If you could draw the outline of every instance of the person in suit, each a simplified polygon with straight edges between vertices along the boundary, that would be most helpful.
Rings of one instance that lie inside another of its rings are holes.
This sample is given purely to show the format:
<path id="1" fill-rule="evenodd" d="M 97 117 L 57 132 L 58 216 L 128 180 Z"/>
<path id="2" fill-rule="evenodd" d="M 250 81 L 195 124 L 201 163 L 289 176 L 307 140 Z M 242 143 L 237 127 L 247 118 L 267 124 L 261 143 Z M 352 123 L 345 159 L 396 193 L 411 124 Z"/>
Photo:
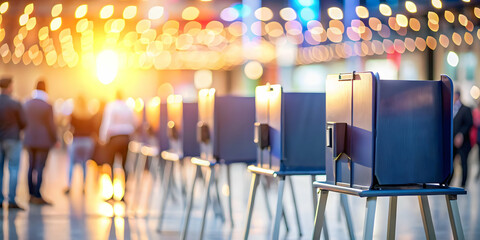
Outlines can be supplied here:
<path id="1" fill-rule="evenodd" d="M 50 148 L 53 147 L 56 142 L 56 130 L 53 118 L 53 110 L 51 105 L 47 102 L 48 98 L 45 81 L 41 80 L 37 83 L 36 88 L 32 93 L 32 98 L 25 103 L 25 109 L 27 120 L 27 125 L 24 138 L 24 145 L 28 152 L 29 156 L 28 184 L 30 196 L 30 202 L 34 204 L 50 204 L 41 195 L 40 191 L 43 178 L 43 169 L 44 169 Z M 36 172 L 36 179 L 32 178 Z"/>
<path id="2" fill-rule="evenodd" d="M 2 204 L 4 200 L 3 191 L 3 176 L 4 164 L 8 162 L 9 178 L 9 189 L 7 201 L 8 201 L 8 209 L 17 209 L 24 210 L 16 202 L 15 200 L 17 184 L 17 179 L 20 161 L 22 147 L 22 143 L 20 139 L 20 131 L 26 127 L 26 118 L 21 103 L 11 98 L 11 94 L 13 91 L 12 82 L 12 78 L 8 77 L 0 79 L 0 158 L 0 209 L 3 207 Z"/>
<path id="3" fill-rule="evenodd" d="M 457 154 L 460 155 L 461 162 L 462 168 L 462 180 L 461 184 L 463 188 L 465 186 L 468 174 L 468 166 L 467 162 L 469 153 L 471 149 L 470 138 L 470 130 L 473 124 L 471 109 L 463 104 L 460 99 L 461 95 L 460 91 L 455 91 L 454 95 L 453 114 L 453 132 L 454 140 L 453 153 L 454 159 Z"/>

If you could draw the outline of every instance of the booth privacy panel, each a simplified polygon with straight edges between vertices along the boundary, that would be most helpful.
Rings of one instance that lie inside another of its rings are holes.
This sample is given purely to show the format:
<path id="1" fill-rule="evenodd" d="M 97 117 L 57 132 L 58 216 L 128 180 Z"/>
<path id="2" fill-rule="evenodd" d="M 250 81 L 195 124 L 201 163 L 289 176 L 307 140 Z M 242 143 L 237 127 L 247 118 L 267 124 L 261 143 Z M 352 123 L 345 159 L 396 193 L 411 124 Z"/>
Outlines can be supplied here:
<path id="1" fill-rule="evenodd" d="M 182 138 L 183 152 L 184 156 L 198 156 L 200 153 L 199 145 L 196 139 L 196 128 L 198 120 L 198 103 L 183 103 L 183 125 Z"/>
<path id="2" fill-rule="evenodd" d="M 327 181 L 357 187 L 373 187 L 377 185 L 402 185 L 424 183 L 444 183 L 452 172 L 451 155 L 452 124 L 451 120 L 452 82 L 448 77 L 442 76 L 442 81 L 427 81 L 381 80 L 371 72 L 350 74 L 328 75 L 326 89 L 326 105 L 327 135 L 332 141 L 332 146 L 326 146 Z M 335 135 L 335 130 L 343 123 L 347 125 L 344 135 Z M 341 152 L 334 150 L 339 145 L 345 145 Z"/>
<path id="3" fill-rule="evenodd" d="M 256 123 L 268 124 L 269 147 L 264 149 L 257 148 L 259 156 L 257 164 L 260 167 L 273 170 L 279 172 L 287 172 L 317 173 L 325 171 L 324 151 L 325 139 L 325 93 L 284 93 L 279 85 L 257 86 L 256 93 Z"/>
<path id="4" fill-rule="evenodd" d="M 252 162 L 256 160 L 256 146 L 253 141 L 254 135 L 255 109 L 255 97 L 220 96 L 216 96 L 215 99 L 215 105 L 214 112 L 215 116 L 214 125 L 214 154 L 217 159 L 227 163 L 238 162 Z"/>
<path id="5" fill-rule="evenodd" d="M 167 111 L 167 103 L 161 103 L 160 106 L 160 113 L 159 122 L 160 120 L 159 127 L 157 132 L 157 136 L 159 143 L 159 147 L 160 151 L 168 150 L 169 148 L 169 142 L 167 134 L 167 124 L 168 120 Z"/>

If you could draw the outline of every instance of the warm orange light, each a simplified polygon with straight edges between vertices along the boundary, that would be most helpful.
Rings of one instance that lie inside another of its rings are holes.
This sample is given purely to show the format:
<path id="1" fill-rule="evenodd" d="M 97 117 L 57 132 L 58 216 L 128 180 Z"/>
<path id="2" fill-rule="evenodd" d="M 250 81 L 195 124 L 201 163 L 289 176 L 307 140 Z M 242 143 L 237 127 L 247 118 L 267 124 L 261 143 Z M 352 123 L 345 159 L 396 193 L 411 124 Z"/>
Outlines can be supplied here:
<path id="1" fill-rule="evenodd" d="M 386 16 L 390 16 L 392 15 L 392 11 L 389 5 L 383 3 L 379 5 L 379 10 L 382 15 Z"/>
<path id="2" fill-rule="evenodd" d="M 297 15 L 294 9 L 292 8 L 288 7 L 280 10 L 280 16 L 286 21 L 291 21 L 296 19 L 297 17 Z"/>
<path id="3" fill-rule="evenodd" d="M 29 18 L 26 24 L 26 29 L 29 31 L 33 29 L 36 25 L 36 18 L 34 17 L 30 18 Z"/>
<path id="4" fill-rule="evenodd" d="M 407 1 L 406 0 L 405 5 L 406 10 L 410 12 L 411 13 L 415 13 L 417 12 L 417 8 L 415 3 L 411 1 Z"/>
<path id="5" fill-rule="evenodd" d="M 401 27 L 407 27 L 408 25 L 408 19 L 405 15 L 401 14 L 397 14 L 396 16 L 396 20 L 397 24 Z"/>
<path id="6" fill-rule="evenodd" d="M 357 6 L 356 9 L 356 13 L 359 18 L 368 18 L 369 16 L 369 12 L 367 8 L 363 6 Z"/>
<path id="7" fill-rule="evenodd" d="M 135 6 L 127 6 L 124 10 L 123 14 L 123 18 L 126 19 L 131 19 L 135 17 L 137 13 L 137 7 Z"/>
<path id="8" fill-rule="evenodd" d="M 52 20 L 50 24 L 50 27 L 51 31 L 55 31 L 59 29 L 61 27 L 62 23 L 62 18 L 60 17 L 59 17 L 52 19 Z"/>
<path id="9" fill-rule="evenodd" d="M 150 9 L 148 14 L 148 18 L 152 20 L 159 19 L 163 16 L 164 12 L 164 7 L 160 6 L 155 6 Z"/>
<path id="10" fill-rule="evenodd" d="M 125 186 L 125 175 L 123 170 L 119 168 L 115 168 L 114 171 L 113 191 L 113 199 L 118 201 L 122 199 L 124 195 L 125 191 L 124 192 Z"/>
<path id="11" fill-rule="evenodd" d="M 76 8 L 75 14 L 75 18 L 83 18 L 86 14 L 88 10 L 88 5 L 84 4 L 79 6 Z"/>
<path id="12" fill-rule="evenodd" d="M 111 179 L 108 173 L 103 173 L 100 178 L 101 195 L 102 199 L 106 200 L 110 199 L 113 195 L 113 187 Z"/>
<path id="13" fill-rule="evenodd" d="M 185 8 L 182 13 L 182 18 L 186 20 L 192 20 L 196 19 L 199 15 L 200 12 L 199 9 L 193 6 L 188 6 L 190 7 Z"/>
<path id="14" fill-rule="evenodd" d="M 63 9 L 63 8 L 62 4 L 57 4 L 53 6 L 51 12 L 52 17 L 56 17 L 60 15 Z"/>
<path id="15" fill-rule="evenodd" d="M 431 1 L 432 5 L 433 6 L 438 9 L 441 9 L 442 7 L 442 1 L 440 0 L 433 0 Z"/>
<path id="16" fill-rule="evenodd" d="M 24 14 L 30 15 L 33 11 L 34 9 L 34 5 L 35 4 L 31 3 L 27 5 L 24 10 Z"/>
<path id="17" fill-rule="evenodd" d="M 343 13 L 341 9 L 337 7 L 331 7 L 327 10 L 328 12 L 328 16 L 329 14 L 330 18 L 337 20 L 339 20 L 343 19 Z"/>
<path id="18" fill-rule="evenodd" d="M 105 84 L 106 85 L 112 82 L 116 77 L 118 72 L 119 66 L 119 58 L 117 53 L 112 50 L 104 50 L 98 54 L 96 62 L 97 70 L 97 76 L 101 83 Z"/>
<path id="19" fill-rule="evenodd" d="M 261 64 L 257 61 L 251 61 L 247 63 L 244 68 L 244 72 L 247 78 L 254 80 L 256 80 L 260 78 L 263 74 L 263 68 Z"/>
<path id="20" fill-rule="evenodd" d="M 22 14 L 19 18 L 19 22 L 20 26 L 24 26 L 27 22 L 29 18 L 28 14 Z"/>
<path id="21" fill-rule="evenodd" d="M 256 10 L 255 10 L 254 14 L 257 19 L 261 21 L 267 21 L 273 18 L 273 13 L 271 9 L 266 7 L 262 7 Z"/>
<path id="22" fill-rule="evenodd" d="M 100 12 L 100 17 L 101 19 L 105 19 L 110 18 L 113 14 L 114 10 L 114 6 L 112 5 L 107 5 L 103 7 Z"/>
<path id="23" fill-rule="evenodd" d="M 0 7 L 0 14 L 4 14 L 8 9 L 9 7 L 9 3 L 7 2 L 5 2 L 1 4 Z"/>

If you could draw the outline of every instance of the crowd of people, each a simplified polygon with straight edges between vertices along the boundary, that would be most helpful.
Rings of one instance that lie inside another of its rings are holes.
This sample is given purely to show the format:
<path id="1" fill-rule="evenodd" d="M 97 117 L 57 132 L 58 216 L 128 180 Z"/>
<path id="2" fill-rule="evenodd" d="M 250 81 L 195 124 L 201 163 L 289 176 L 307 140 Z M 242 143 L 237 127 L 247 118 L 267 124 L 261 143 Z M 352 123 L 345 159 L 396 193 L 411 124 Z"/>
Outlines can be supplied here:
<path id="1" fill-rule="evenodd" d="M 23 149 L 27 150 L 29 163 L 28 172 L 28 187 L 30 196 L 29 203 L 40 205 L 51 205 L 50 201 L 44 198 L 41 193 L 43 173 L 51 148 L 58 144 L 53 108 L 49 103 L 47 87 L 44 80 L 38 81 L 30 99 L 23 104 L 11 97 L 13 90 L 12 77 L 5 77 L 0 79 L 0 174 L 0 208 L 3 208 L 4 197 L 3 192 L 3 171 L 5 163 L 8 163 L 9 179 L 9 185 L 7 201 L 9 209 L 15 209 L 24 210 L 24 207 L 20 206 L 16 200 L 16 192 L 21 155 Z M 129 141 L 136 128 L 136 119 L 132 111 L 123 99 L 121 92 L 117 91 L 115 100 L 106 105 L 103 112 L 93 115 L 89 112 L 86 99 L 80 95 L 75 99 L 73 111 L 70 117 L 70 130 L 74 138 L 68 148 L 68 153 L 70 161 L 68 174 L 68 185 L 64 192 L 69 195 L 71 187 L 73 168 L 75 164 L 79 164 L 83 167 L 84 181 L 86 174 L 86 162 L 94 157 L 103 163 L 113 165 L 115 155 L 120 154 L 123 168 L 125 165 Z"/>

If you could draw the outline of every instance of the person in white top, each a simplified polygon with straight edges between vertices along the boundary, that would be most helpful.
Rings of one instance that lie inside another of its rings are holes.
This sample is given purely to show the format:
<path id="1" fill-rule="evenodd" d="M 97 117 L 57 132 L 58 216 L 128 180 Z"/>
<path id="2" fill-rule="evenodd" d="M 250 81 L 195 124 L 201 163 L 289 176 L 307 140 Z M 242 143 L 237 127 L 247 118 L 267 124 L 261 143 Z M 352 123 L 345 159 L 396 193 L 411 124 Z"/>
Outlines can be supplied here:
<path id="1" fill-rule="evenodd" d="M 125 166 L 129 142 L 131 135 L 135 132 L 136 120 L 133 111 L 128 106 L 124 100 L 121 92 L 117 91 L 115 100 L 107 104 L 105 108 L 102 121 L 99 132 L 99 141 L 106 144 L 107 158 L 109 164 L 113 166 L 114 159 L 116 154 L 121 155 L 123 169 L 125 170 Z"/>

